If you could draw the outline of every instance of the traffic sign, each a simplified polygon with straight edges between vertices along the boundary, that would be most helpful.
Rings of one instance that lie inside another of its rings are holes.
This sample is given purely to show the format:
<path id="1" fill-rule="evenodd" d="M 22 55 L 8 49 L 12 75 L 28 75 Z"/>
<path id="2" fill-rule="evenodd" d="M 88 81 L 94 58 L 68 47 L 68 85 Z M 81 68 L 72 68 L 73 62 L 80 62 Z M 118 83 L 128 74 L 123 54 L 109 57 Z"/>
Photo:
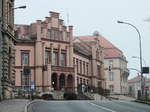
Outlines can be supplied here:
<path id="1" fill-rule="evenodd" d="M 149 87 L 147 86 L 144 87 L 145 90 L 149 90 Z"/>
<path id="2" fill-rule="evenodd" d="M 142 67 L 142 73 L 149 74 L 149 67 Z"/>

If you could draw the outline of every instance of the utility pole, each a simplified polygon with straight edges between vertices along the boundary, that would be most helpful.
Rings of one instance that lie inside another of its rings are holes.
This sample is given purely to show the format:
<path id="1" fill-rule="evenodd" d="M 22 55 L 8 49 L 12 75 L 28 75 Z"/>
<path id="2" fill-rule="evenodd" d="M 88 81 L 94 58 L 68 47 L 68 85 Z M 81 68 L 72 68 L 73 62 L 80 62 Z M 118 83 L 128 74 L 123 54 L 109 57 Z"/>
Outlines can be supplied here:
<path id="1" fill-rule="evenodd" d="M 2 84 L 1 80 L 2 76 L 2 28 L 1 19 L 0 21 L 0 101 L 2 98 Z M 2 17 L 2 0 L 0 0 L 0 20 Z"/>

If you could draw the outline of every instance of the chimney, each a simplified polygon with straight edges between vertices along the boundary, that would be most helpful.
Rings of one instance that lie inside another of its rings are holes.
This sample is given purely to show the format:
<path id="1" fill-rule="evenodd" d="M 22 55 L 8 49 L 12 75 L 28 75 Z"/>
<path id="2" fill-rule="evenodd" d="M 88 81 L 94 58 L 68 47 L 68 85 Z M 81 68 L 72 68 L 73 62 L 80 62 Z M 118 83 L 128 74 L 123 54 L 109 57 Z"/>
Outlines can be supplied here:
<path id="1" fill-rule="evenodd" d="M 57 18 L 59 18 L 59 13 L 50 11 L 49 14 L 50 12 L 50 17 Z"/>
<path id="2" fill-rule="evenodd" d="M 41 25 L 42 21 L 41 20 L 37 20 L 37 29 L 36 27 L 37 33 L 37 40 L 40 41 L 41 39 Z"/>
<path id="3" fill-rule="evenodd" d="M 45 17 L 46 24 L 47 23 L 51 22 L 50 21 L 50 17 Z"/>

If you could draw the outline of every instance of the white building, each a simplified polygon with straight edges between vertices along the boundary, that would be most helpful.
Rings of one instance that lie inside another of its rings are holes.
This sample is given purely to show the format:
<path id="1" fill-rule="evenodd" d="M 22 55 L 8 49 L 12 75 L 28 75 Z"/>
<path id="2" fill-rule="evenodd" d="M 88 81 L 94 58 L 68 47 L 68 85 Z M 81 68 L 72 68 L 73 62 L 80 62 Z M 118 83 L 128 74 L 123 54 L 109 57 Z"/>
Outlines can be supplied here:
<path id="1" fill-rule="evenodd" d="M 129 94 L 131 97 L 138 98 L 138 90 L 140 93 L 141 87 L 141 76 L 139 75 L 129 80 L 128 81 Z M 148 96 L 150 99 L 150 79 L 145 79 L 145 89 L 146 87 L 149 88 L 149 90 L 147 90 Z"/>

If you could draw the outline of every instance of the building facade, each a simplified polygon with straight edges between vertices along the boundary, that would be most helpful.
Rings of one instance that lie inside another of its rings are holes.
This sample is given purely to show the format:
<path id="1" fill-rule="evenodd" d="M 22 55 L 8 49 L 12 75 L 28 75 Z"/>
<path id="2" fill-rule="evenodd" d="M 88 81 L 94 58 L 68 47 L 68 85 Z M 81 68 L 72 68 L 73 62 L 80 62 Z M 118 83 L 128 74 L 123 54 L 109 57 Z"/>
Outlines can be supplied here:
<path id="1" fill-rule="evenodd" d="M 15 72 L 14 68 L 15 60 L 15 48 L 14 43 L 16 39 L 15 40 L 14 33 L 14 10 L 13 12 L 14 4 L 14 0 L 1 0 L 0 3 L 0 37 L 0 99 L 5 99 L 13 97 L 13 93 L 15 81 Z"/>
<path id="2" fill-rule="evenodd" d="M 137 76 L 129 80 L 128 81 L 128 92 L 129 96 L 133 97 L 137 99 L 141 97 L 137 95 L 139 94 L 140 96 L 141 91 L 140 93 L 141 89 L 141 77 L 142 76 L 138 75 Z M 146 98 L 146 94 L 147 92 L 147 97 L 150 98 L 150 79 L 145 77 L 144 78 L 145 83 L 144 94 Z"/>
<path id="3" fill-rule="evenodd" d="M 99 40 L 99 44 L 100 44 L 103 50 L 104 56 L 104 65 L 105 73 L 106 85 L 106 89 L 108 89 L 110 90 L 112 94 L 127 94 L 128 92 L 128 88 L 127 81 L 129 74 L 129 72 L 127 68 L 127 61 L 124 55 L 123 56 L 123 52 L 116 47 L 110 42 L 107 39 L 100 35 L 96 35 L 98 36 L 80 36 L 79 38 L 84 41 L 87 42 L 87 41 L 91 41 L 97 38 Z"/>
<path id="4" fill-rule="evenodd" d="M 76 39 L 73 38 L 73 26 L 65 26 L 63 20 L 59 18 L 59 13 L 53 12 L 49 12 L 50 16 L 46 17 L 44 21 L 38 20 L 30 25 L 16 25 L 16 35 L 18 36 L 18 40 L 16 44 L 16 60 L 15 64 L 16 74 L 16 83 L 15 81 L 16 88 L 20 89 L 23 88 L 27 88 L 31 85 L 30 82 L 33 82 L 35 86 L 35 89 L 40 91 L 61 90 L 76 91 L 78 87 L 76 87 L 80 84 L 88 85 L 92 85 L 96 87 L 98 87 L 97 83 L 103 81 L 102 78 L 97 79 L 97 75 L 104 75 L 103 73 L 98 73 L 100 74 L 95 73 L 91 74 L 91 69 L 96 69 L 90 64 L 94 63 L 98 63 L 99 66 L 104 64 L 100 61 L 95 61 L 96 59 L 92 61 L 91 62 L 92 52 L 95 52 L 94 45 L 90 47 L 90 57 L 84 56 L 88 54 L 86 54 L 82 55 L 81 51 L 78 53 L 77 51 L 76 44 L 77 46 Z M 76 71 L 80 70 L 80 76 L 78 78 L 78 72 Z M 82 50 L 83 49 L 78 49 L 78 50 Z M 79 60 L 77 63 L 77 59 Z M 102 72 L 102 70 L 98 71 Z M 99 49 L 101 48 L 96 48 Z M 98 84 L 101 85 L 103 84 Z M 80 69 L 79 68 L 80 65 Z"/>
<path id="5" fill-rule="evenodd" d="M 73 62 L 76 69 L 75 70 L 77 76 L 76 77 L 77 85 L 78 87 L 83 84 L 83 85 L 87 85 L 94 89 L 98 88 L 102 88 L 105 89 L 105 82 L 104 65 L 104 59 L 102 49 L 100 45 L 99 46 L 99 41 L 98 39 L 92 40 L 94 41 L 86 42 L 82 41 L 79 37 L 75 37 L 73 42 L 74 46 Z"/>

